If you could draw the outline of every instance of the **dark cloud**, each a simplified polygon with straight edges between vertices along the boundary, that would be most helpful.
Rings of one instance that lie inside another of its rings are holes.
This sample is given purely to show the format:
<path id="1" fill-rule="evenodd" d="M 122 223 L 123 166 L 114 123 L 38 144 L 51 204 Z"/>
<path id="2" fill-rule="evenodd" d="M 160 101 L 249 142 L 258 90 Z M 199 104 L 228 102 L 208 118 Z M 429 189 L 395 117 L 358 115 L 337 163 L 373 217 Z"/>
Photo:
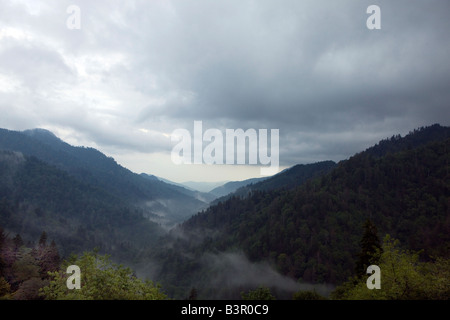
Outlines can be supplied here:
<path id="1" fill-rule="evenodd" d="M 191 128 L 194 120 L 202 120 L 206 126 L 217 128 L 280 128 L 280 160 L 283 165 L 327 159 L 340 160 L 393 134 L 404 134 L 417 127 L 438 122 L 447 125 L 450 90 L 449 38 L 448 1 L 389 1 L 385 0 L 343 1 L 211 1 L 105 1 L 76 1 L 81 10 L 81 30 L 67 30 L 66 25 L 68 1 L 39 1 L 2 2 L 0 10 L 0 83 L 9 83 L 0 92 L 0 110 L 11 110 L 0 122 L 1 127 L 20 129 L 32 125 L 77 132 L 93 143 L 109 150 L 160 151 L 171 152 L 167 137 L 175 128 Z M 366 29 L 367 7 L 373 3 L 381 7 L 381 30 Z"/>

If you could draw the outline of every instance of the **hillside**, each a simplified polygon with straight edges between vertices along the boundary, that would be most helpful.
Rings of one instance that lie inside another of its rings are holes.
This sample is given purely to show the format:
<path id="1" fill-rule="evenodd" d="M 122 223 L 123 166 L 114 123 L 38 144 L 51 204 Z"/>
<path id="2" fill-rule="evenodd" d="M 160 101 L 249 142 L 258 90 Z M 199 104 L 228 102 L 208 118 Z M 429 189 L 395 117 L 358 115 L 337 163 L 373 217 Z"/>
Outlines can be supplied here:
<path id="1" fill-rule="evenodd" d="M 449 258 L 450 232 L 450 152 L 450 128 L 435 125 L 415 130 L 404 137 L 393 136 L 337 164 L 330 161 L 295 166 L 267 179 L 250 184 L 194 215 L 168 233 L 153 221 L 162 221 L 172 198 L 166 194 L 170 193 L 182 203 L 183 199 L 194 199 L 201 194 L 183 187 L 166 183 L 154 176 L 134 174 L 94 149 L 71 147 L 46 130 L 34 130 L 23 133 L 0 131 L 0 194 L 0 225 L 11 239 L 13 234 L 21 234 L 25 241 L 35 241 L 43 231 L 56 243 L 62 256 L 95 248 L 134 268 L 141 278 L 149 277 L 163 286 L 165 293 L 174 298 L 186 298 L 193 289 L 200 298 L 216 299 L 237 298 L 241 292 L 263 285 L 269 287 L 279 297 L 292 297 L 292 293 L 301 290 L 313 290 L 324 296 L 354 274 L 365 222 L 369 219 L 376 226 L 380 240 L 387 234 L 400 241 L 403 249 L 419 251 L 421 261 L 433 261 L 438 257 Z M 119 193 L 114 183 L 132 188 L 137 194 Z M 146 205 L 134 205 L 135 199 L 146 199 Z M 187 202 L 180 210 L 187 209 L 197 202 Z"/>
<path id="2" fill-rule="evenodd" d="M 194 216 L 173 232 L 171 242 L 166 239 L 165 254 L 154 255 L 162 264 L 160 279 L 175 292 L 180 293 L 194 286 L 207 295 L 212 293 L 211 284 L 218 275 L 205 261 L 226 254 L 237 254 L 249 260 L 249 265 L 265 263 L 274 267 L 277 272 L 293 280 L 307 283 L 340 284 L 353 274 L 364 222 L 369 218 L 377 226 L 380 239 L 387 233 L 398 239 L 406 249 L 422 250 L 422 260 L 438 256 L 448 256 L 450 240 L 450 186 L 449 182 L 450 156 L 450 128 L 435 125 L 417 130 L 404 137 L 395 137 L 339 163 L 330 173 L 311 180 L 296 188 L 289 190 L 254 191 L 246 198 L 233 197 Z M 227 294 L 224 285 L 222 294 Z M 221 274 L 228 272 L 222 269 Z"/>
<path id="3" fill-rule="evenodd" d="M 310 164 L 299 164 L 285 170 L 271 177 L 258 178 L 235 182 L 230 182 L 221 187 L 212 190 L 211 193 L 220 194 L 224 195 L 211 202 L 212 206 L 233 197 L 245 197 L 255 191 L 265 191 L 281 189 L 292 189 L 301 185 L 308 180 L 322 175 L 327 173 L 335 167 L 336 163 L 332 161 L 324 161 Z"/>
<path id="4" fill-rule="evenodd" d="M 176 193 L 185 194 L 191 198 L 196 199 L 202 202 L 204 204 L 197 208 L 197 212 L 198 210 L 206 208 L 208 204 L 216 198 L 213 194 L 199 191 L 188 188 L 180 184 L 175 183 L 163 178 L 157 177 L 153 175 L 149 175 L 144 173 L 139 174 L 145 178 L 154 181 L 158 181 L 166 183 L 166 188 L 171 189 Z"/>
<path id="5" fill-rule="evenodd" d="M 27 156 L 33 156 L 68 173 L 82 183 L 100 188 L 115 196 L 140 207 L 156 222 L 163 224 L 168 228 L 184 220 L 207 206 L 208 202 L 187 193 L 183 192 L 166 183 L 159 180 L 148 179 L 121 166 L 112 158 L 105 155 L 93 148 L 71 146 L 58 138 L 52 133 L 43 129 L 36 129 L 20 132 L 0 129 L 0 150 L 18 151 Z"/>
<path id="6" fill-rule="evenodd" d="M 162 229 L 156 224 L 143 217 L 143 211 L 131 206 L 125 201 L 102 189 L 77 180 L 66 172 L 32 157 L 25 156 L 21 153 L 9 151 L 0 151 L 0 226 L 10 233 L 20 233 L 25 241 L 33 241 L 44 231 L 60 245 L 59 249 L 62 255 L 68 255 L 73 252 L 79 252 L 97 247 L 103 252 L 111 254 L 117 259 L 131 261 L 142 248 L 155 243 L 156 239 L 163 233 Z"/>

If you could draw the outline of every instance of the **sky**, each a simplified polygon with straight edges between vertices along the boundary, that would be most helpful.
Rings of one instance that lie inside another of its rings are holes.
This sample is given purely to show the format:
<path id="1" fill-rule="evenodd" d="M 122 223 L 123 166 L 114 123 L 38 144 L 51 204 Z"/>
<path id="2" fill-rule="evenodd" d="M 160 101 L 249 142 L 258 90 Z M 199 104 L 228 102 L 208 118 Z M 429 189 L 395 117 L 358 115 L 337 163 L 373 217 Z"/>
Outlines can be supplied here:
<path id="1" fill-rule="evenodd" d="M 448 0 L 357 0 L 326 1 L 322 0 L 148 0 L 144 1 L 82 0 L 1 0 L 0 5 L 0 127 L 12 130 L 46 128 L 71 145 L 94 147 L 134 172 L 153 174 L 176 182 L 241 180 L 261 175 L 261 165 L 175 164 L 171 157 L 174 147 L 171 134 L 177 129 L 186 129 L 194 136 L 194 121 L 202 121 L 203 130 L 212 129 L 225 133 L 227 129 L 279 129 L 279 169 L 324 160 L 341 161 L 375 144 L 380 140 L 398 134 L 404 135 L 418 127 L 434 124 L 449 125 L 450 87 L 450 25 Z M 379 17 L 366 10 L 371 4 L 380 7 Z M 381 29 L 369 29 L 367 20 L 379 22 Z"/>

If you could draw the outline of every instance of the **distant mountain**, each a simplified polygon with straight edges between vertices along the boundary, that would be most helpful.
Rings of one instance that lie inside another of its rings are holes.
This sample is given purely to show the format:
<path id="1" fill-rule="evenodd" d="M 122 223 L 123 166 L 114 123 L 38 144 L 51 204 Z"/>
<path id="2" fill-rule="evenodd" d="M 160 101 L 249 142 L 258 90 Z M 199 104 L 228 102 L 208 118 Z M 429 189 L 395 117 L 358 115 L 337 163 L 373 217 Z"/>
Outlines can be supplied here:
<path id="1" fill-rule="evenodd" d="M 169 184 L 174 185 L 185 188 L 192 191 L 197 191 L 184 185 L 183 184 L 172 181 L 158 176 L 142 173 L 143 175 L 147 175 L 150 178 L 159 180 Z"/>
<path id="2" fill-rule="evenodd" d="M 209 199 L 203 199 L 193 196 L 157 179 L 148 179 L 121 166 L 112 158 L 106 156 L 95 148 L 77 147 L 72 146 L 57 138 L 52 132 L 42 129 L 36 129 L 20 132 L 0 129 L 0 150 L 18 151 L 28 156 L 33 156 L 66 172 L 81 182 L 101 188 L 114 195 L 138 206 L 147 212 L 149 217 L 168 227 L 185 220 L 193 214 L 206 207 Z"/>
<path id="3" fill-rule="evenodd" d="M 254 178 L 248 179 L 241 181 L 234 181 L 228 182 L 218 187 L 217 187 L 210 191 L 210 193 L 217 197 L 217 198 L 222 197 L 234 192 L 238 189 L 244 186 L 251 184 L 267 179 L 267 177 L 263 177 L 261 178 Z"/>
<path id="4" fill-rule="evenodd" d="M 176 192 L 183 194 L 195 199 L 200 200 L 204 205 L 198 207 L 198 212 L 201 209 L 206 208 L 208 204 L 216 198 L 215 196 L 209 193 L 197 191 L 184 186 L 184 185 L 170 181 L 171 180 L 164 179 L 153 175 L 149 175 L 144 173 L 140 173 L 144 178 L 155 181 L 159 181 L 163 182 L 167 184 L 167 188 L 170 188 Z"/>
<path id="5" fill-rule="evenodd" d="M 222 185 L 226 183 L 226 181 L 224 182 L 206 182 L 190 181 L 186 181 L 181 184 L 191 189 L 197 190 L 203 192 L 209 192 L 215 188 Z"/>
<path id="6" fill-rule="evenodd" d="M 303 283 L 340 284 L 354 274 L 356 257 L 359 251 L 364 222 L 369 218 L 377 228 L 380 239 L 388 234 L 397 239 L 405 249 L 421 250 L 421 259 L 431 259 L 449 256 L 450 236 L 450 128 L 434 125 L 416 130 L 403 137 L 396 137 L 382 141 L 377 145 L 340 162 L 327 173 L 308 180 L 293 189 L 274 189 L 254 191 L 246 197 L 231 197 L 190 218 L 164 238 L 160 252 L 153 253 L 152 259 L 159 260 L 162 266 L 158 281 L 175 293 L 186 292 L 195 286 L 201 296 L 229 297 L 230 287 L 234 284 L 238 293 L 243 286 L 236 281 L 238 263 L 259 271 L 263 265 L 273 266 L 279 274 Z M 212 290 L 213 285 L 224 274 L 230 275 L 224 283 Z"/>

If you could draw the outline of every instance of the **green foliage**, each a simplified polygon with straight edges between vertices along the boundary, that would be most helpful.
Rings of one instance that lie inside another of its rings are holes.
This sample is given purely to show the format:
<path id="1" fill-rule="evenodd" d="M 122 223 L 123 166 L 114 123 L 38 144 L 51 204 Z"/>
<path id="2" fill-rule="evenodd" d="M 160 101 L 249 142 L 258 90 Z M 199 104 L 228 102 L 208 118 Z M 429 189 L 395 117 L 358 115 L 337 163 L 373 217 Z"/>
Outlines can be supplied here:
<path id="1" fill-rule="evenodd" d="M 326 300 L 326 298 L 314 291 L 299 291 L 293 294 L 293 300 Z"/>
<path id="2" fill-rule="evenodd" d="M 36 260 L 31 253 L 31 249 L 25 247 L 21 247 L 19 252 L 17 261 L 13 263 L 13 268 L 16 278 L 17 282 L 22 282 L 29 279 L 39 277 L 39 267 Z"/>
<path id="3" fill-rule="evenodd" d="M 49 284 L 41 290 L 45 299 L 54 300 L 162 300 L 167 298 L 165 294 L 161 292 L 160 288 L 149 281 L 143 281 L 134 276 L 131 269 L 112 263 L 107 255 L 100 255 L 96 252 L 85 252 L 81 257 L 73 256 L 62 264 L 62 270 L 51 273 L 52 279 Z M 69 290 L 66 283 L 68 276 L 65 271 L 69 265 L 78 265 L 81 271 L 81 288 Z"/>
<path id="4" fill-rule="evenodd" d="M 59 267 L 59 254 L 53 240 L 50 246 L 43 242 L 34 247 L 24 245 L 20 235 L 18 233 L 12 240 L 4 235 L 0 251 L 0 260 L 4 262 L 2 271 L 3 277 L 0 277 L 0 299 L 32 300 L 43 299 L 39 294 L 40 289 L 48 284 L 48 271 L 56 271 Z"/>
<path id="5" fill-rule="evenodd" d="M 0 300 L 8 300 L 12 298 L 11 293 L 11 287 L 9 283 L 2 277 L 0 277 Z"/>
<path id="6" fill-rule="evenodd" d="M 332 298 L 336 299 L 357 300 L 375 299 L 388 300 L 421 300 L 430 299 L 435 300 L 450 299 L 450 259 L 439 258 L 434 262 L 419 262 L 419 253 L 406 250 L 400 248 L 399 241 L 391 239 L 388 234 L 383 241 L 383 251 L 380 257 L 379 265 L 381 272 L 381 289 L 368 289 L 366 283 L 366 278 L 353 279 L 344 284 L 332 294 Z"/>
<path id="7" fill-rule="evenodd" d="M 266 287 L 260 286 L 260 287 L 254 290 L 249 290 L 247 293 L 243 292 L 241 294 L 242 299 L 245 300 L 276 300 L 274 296 L 271 294 L 270 289 Z"/>
<path id="8" fill-rule="evenodd" d="M 41 288 L 47 285 L 48 281 L 46 280 L 41 279 L 37 277 L 32 277 L 22 282 L 16 292 L 14 292 L 14 299 L 17 300 L 35 300 L 42 299 L 39 293 Z"/>
<path id="9" fill-rule="evenodd" d="M 92 252 L 86 252 L 83 256 L 72 255 L 61 264 L 56 244 L 53 240 L 48 244 L 46 233 L 41 234 L 40 240 L 36 246 L 30 247 L 23 245 L 17 248 L 17 240 L 21 235 L 16 235 L 14 239 L 10 239 L 2 234 L 0 250 L 0 258 L 4 263 L 2 271 L 5 277 L 0 277 L 0 299 L 31 300 L 44 299 L 121 299 L 125 300 L 152 299 L 167 299 L 166 295 L 162 293 L 159 286 L 155 286 L 152 282 L 140 280 L 132 273 L 131 269 L 112 263 L 109 256 L 98 255 L 98 251 Z M 74 264 L 78 265 L 81 269 L 82 290 L 68 290 L 66 280 L 70 275 L 66 273 L 67 267 Z"/>

